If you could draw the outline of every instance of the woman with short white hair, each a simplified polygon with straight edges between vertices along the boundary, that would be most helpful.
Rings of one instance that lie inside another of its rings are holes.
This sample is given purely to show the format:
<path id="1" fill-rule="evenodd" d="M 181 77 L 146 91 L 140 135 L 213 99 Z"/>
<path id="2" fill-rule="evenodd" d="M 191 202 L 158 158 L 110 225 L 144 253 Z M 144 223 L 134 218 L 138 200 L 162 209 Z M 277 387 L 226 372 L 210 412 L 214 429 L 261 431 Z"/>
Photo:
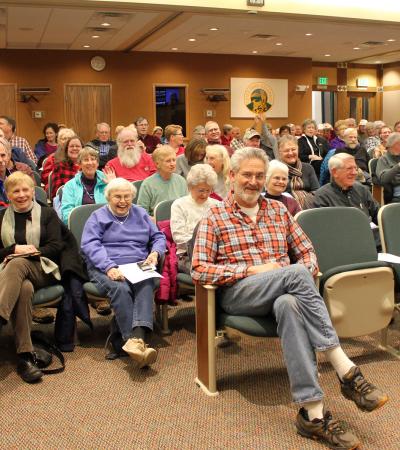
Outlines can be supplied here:
<path id="1" fill-rule="evenodd" d="M 289 170 L 287 165 L 277 160 L 273 160 L 269 163 L 266 178 L 265 189 L 266 187 L 265 197 L 274 200 L 276 200 L 284 204 L 288 210 L 293 216 L 302 210 L 299 204 L 290 194 L 285 192 L 287 187 L 289 176 Z"/>
<path id="2" fill-rule="evenodd" d="M 118 266 L 143 261 L 149 264 L 156 265 L 159 258 L 165 251 L 165 236 L 156 227 L 147 213 L 144 209 L 132 204 L 137 190 L 128 180 L 117 178 L 109 182 L 105 190 L 105 196 L 108 204 L 94 211 L 86 223 L 82 235 L 81 248 L 86 260 L 90 278 L 103 294 L 110 298 L 116 321 L 114 333 L 111 337 L 116 357 L 121 355 L 122 350 L 113 344 L 121 339 L 123 344 L 122 349 L 142 367 L 150 365 L 156 361 L 157 351 L 146 345 L 146 332 L 153 330 L 153 278 L 133 284 L 125 278 Z"/>
<path id="3" fill-rule="evenodd" d="M 171 208 L 171 216 L 170 225 L 173 239 L 177 246 L 178 270 L 189 274 L 191 262 L 188 256 L 187 246 L 192 238 L 194 229 L 207 210 L 212 206 L 218 203 L 218 201 L 210 197 L 211 192 L 213 191 L 217 182 L 217 174 L 208 164 L 194 165 L 190 170 L 187 176 L 187 182 L 189 194 L 174 201 Z"/>
<path id="4" fill-rule="evenodd" d="M 208 145 L 206 148 L 206 154 L 204 162 L 212 167 L 217 175 L 217 183 L 213 191 L 222 199 L 226 197 L 229 191 L 230 183 L 229 175 L 230 169 L 230 159 L 229 154 L 225 147 L 222 145 L 215 144 L 217 145 Z"/>

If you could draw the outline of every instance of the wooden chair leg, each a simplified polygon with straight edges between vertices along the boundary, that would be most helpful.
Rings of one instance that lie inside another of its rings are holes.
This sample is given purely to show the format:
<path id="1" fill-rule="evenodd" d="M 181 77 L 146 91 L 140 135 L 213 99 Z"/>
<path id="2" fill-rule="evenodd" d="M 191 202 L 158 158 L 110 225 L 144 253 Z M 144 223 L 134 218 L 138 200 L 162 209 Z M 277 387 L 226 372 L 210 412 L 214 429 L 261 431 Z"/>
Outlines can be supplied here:
<path id="1" fill-rule="evenodd" d="M 204 286 L 196 285 L 196 334 L 197 356 L 197 376 L 195 379 L 196 384 L 209 396 L 214 396 L 218 395 L 216 383 L 216 355 L 215 334 L 216 330 L 215 309 L 215 287 L 209 286 Z"/>
<path id="2" fill-rule="evenodd" d="M 170 334 L 170 331 L 168 321 L 168 304 L 164 303 L 163 303 L 161 307 L 161 330 L 162 334 Z"/>

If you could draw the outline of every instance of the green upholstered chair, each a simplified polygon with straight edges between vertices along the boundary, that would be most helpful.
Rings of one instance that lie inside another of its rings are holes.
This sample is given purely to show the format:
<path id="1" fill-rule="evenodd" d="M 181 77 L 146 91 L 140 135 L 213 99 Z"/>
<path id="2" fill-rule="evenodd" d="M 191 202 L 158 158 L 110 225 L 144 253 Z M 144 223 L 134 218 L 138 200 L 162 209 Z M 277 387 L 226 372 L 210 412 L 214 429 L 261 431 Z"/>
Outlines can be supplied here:
<path id="1" fill-rule="evenodd" d="M 137 193 L 136 191 L 136 195 L 133 201 L 133 204 L 137 204 L 137 202 L 141 185 L 143 181 L 144 180 L 137 180 L 132 182 L 132 184 L 136 187 Z"/>
<path id="2" fill-rule="evenodd" d="M 38 186 L 35 186 L 35 199 L 44 204 L 45 205 L 47 205 L 47 195 L 44 189 Z"/>
<path id="3" fill-rule="evenodd" d="M 105 204 L 92 204 L 90 205 L 82 205 L 74 208 L 71 212 L 68 219 L 68 227 L 76 238 L 79 248 L 81 245 L 81 239 L 84 227 L 86 222 L 92 213 L 93 212 Z M 86 282 L 83 287 L 89 299 L 94 302 L 109 300 L 97 287 L 93 282 Z M 166 334 L 169 333 L 168 324 L 167 304 L 166 307 L 163 311 L 156 311 L 156 318 L 162 333 Z M 158 271 L 160 271 L 163 265 L 164 258 L 160 258 L 158 265 Z M 159 286 L 159 279 L 155 279 L 155 291 Z"/>
<path id="4" fill-rule="evenodd" d="M 369 160 L 368 166 L 369 172 L 371 176 L 372 180 L 372 192 L 373 198 L 381 205 L 385 204 L 384 203 L 384 190 L 383 186 L 380 185 L 376 175 L 376 171 L 378 160 L 378 158 L 373 158 Z"/>
<path id="5" fill-rule="evenodd" d="M 392 254 L 400 257 L 400 203 L 391 203 L 393 204 L 388 204 L 379 209 L 378 219 L 381 242 L 383 252 Z M 398 292 L 400 289 L 400 264 L 392 264 L 396 278 Z"/>
<path id="6" fill-rule="evenodd" d="M 62 285 L 57 284 L 51 286 L 42 288 L 35 291 L 33 296 L 32 303 L 33 307 L 47 307 L 56 306 L 60 302 L 62 297 L 64 293 L 64 289 Z"/>
<path id="7" fill-rule="evenodd" d="M 356 337 L 381 331 L 381 346 L 390 352 L 394 351 L 387 344 L 387 330 L 394 313 L 394 277 L 392 268 L 386 263 L 377 260 L 378 256 L 368 217 L 361 211 L 356 208 L 348 207 L 329 207 L 302 211 L 296 215 L 296 220 L 311 240 L 316 252 L 321 274 L 319 287 L 330 315 L 333 324 L 339 337 Z"/>

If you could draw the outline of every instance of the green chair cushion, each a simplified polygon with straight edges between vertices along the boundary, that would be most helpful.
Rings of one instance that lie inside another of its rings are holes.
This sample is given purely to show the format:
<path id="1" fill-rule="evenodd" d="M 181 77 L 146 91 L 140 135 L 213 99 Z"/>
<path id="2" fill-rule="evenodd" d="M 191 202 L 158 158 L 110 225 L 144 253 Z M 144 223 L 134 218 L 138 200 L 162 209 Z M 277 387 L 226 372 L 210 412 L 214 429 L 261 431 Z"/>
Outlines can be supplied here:
<path id="1" fill-rule="evenodd" d="M 85 292 L 90 295 L 96 297 L 102 298 L 106 297 L 106 294 L 102 293 L 94 283 L 90 282 L 86 282 L 83 286 Z"/>
<path id="2" fill-rule="evenodd" d="M 223 312 L 220 312 L 217 317 L 218 323 L 218 328 L 230 327 L 252 336 L 261 337 L 277 337 L 277 324 L 275 318 L 271 316 L 264 317 L 246 316 L 236 316 L 227 314 Z"/>
<path id="3" fill-rule="evenodd" d="M 64 293 L 64 289 L 62 285 L 56 285 L 45 287 L 35 291 L 32 302 L 33 306 L 39 306 L 50 302 L 62 297 Z"/>
<path id="4" fill-rule="evenodd" d="M 186 285 L 193 286 L 194 288 L 194 284 L 191 276 L 185 273 L 178 273 L 177 275 L 177 279 L 178 283 L 182 283 Z"/>

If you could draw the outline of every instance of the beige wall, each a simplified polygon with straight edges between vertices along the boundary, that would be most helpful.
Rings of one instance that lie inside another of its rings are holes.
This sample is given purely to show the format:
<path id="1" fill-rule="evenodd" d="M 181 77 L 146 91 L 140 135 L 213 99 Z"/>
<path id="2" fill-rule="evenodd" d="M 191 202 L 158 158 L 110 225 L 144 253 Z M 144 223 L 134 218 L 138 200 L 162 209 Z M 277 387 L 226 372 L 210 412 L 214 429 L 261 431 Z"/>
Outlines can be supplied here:
<path id="1" fill-rule="evenodd" d="M 17 103 L 18 133 L 27 137 L 33 144 L 40 137 L 43 125 L 49 121 L 64 122 L 64 83 L 110 83 L 112 87 L 112 126 L 131 123 L 139 114 L 149 117 L 151 126 L 154 125 L 155 109 L 153 105 L 153 84 L 180 83 L 188 85 L 188 130 L 192 130 L 195 125 L 206 121 L 205 109 L 213 109 L 216 115 L 215 119 L 221 124 L 230 122 L 243 128 L 250 126 L 252 120 L 230 120 L 230 101 L 210 104 L 199 90 L 205 87 L 230 88 L 230 77 L 245 77 L 280 78 L 288 79 L 289 93 L 289 117 L 271 120 L 275 128 L 287 122 L 301 123 L 304 118 L 311 115 L 311 90 L 305 93 L 295 93 L 296 84 L 312 85 L 312 68 L 310 59 L 248 56 L 187 54 L 147 53 L 141 52 L 128 54 L 113 52 L 66 52 L 60 51 L 0 50 L 0 83 L 17 83 L 18 87 L 50 87 L 51 94 L 38 97 L 39 103 Z M 99 54 L 106 58 L 107 65 L 104 71 L 96 72 L 90 68 L 90 58 L 95 54 Z M 31 117 L 32 110 L 40 110 L 45 112 L 45 118 L 38 120 Z"/>
<path id="2" fill-rule="evenodd" d="M 400 102 L 400 62 L 399 67 L 395 67 L 385 68 L 383 72 L 383 84 L 384 88 L 383 97 L 383 119 L 389 126 L 393 126 L 395 122 L 400 121 L 400 112 L 399 108 Z"/>

